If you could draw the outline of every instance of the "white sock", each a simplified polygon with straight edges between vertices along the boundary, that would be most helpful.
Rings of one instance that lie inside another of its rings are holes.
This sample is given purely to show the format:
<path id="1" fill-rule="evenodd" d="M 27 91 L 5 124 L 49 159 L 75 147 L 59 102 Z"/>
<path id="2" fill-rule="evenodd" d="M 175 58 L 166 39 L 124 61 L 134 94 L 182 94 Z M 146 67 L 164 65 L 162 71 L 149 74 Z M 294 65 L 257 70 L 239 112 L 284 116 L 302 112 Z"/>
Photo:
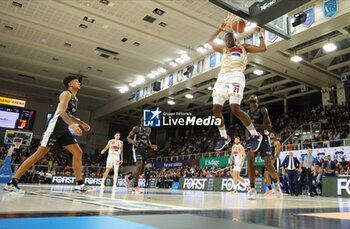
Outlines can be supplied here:
<path id="1" fill-rule="evenodd" d="M 105 182 L 105 178 L 102 178 L 101 185 L 103 185 L 104 187 Z"/>
<path id="2" fill-rule="evenodd" d="M 246 126 L 247 130 L 249 131 L 252 136 L 254 136 L 258 135 L 258 134 L 252 122 L 250 125 Z"/>
<path id="3" fill-rule="evenodd" d="M 225 124 L 224 126 L 220 128 L 221 127 L 218 128 L 221 136 L 222 137 L 226 139 L 227 137 L 227 133 L 225 128 Z"/>
<path id="4" fill-rule="evenodd" d="M 113 182 L 113 186 L 117 186 L 118 173 L 119 165 L 118 166 L 114 166 L 114 173 Z"/>

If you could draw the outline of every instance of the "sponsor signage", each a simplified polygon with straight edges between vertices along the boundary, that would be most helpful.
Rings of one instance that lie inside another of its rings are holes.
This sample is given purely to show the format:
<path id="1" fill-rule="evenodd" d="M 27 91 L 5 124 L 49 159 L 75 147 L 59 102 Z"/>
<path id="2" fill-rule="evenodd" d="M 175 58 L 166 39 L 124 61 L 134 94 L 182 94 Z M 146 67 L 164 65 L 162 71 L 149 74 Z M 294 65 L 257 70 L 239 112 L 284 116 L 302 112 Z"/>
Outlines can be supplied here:
<path id="1" fill-rule="evenodd" d="M 209 167 L 214 166 L 218 167 L 219 166 L 225 166 L 229 164 L 229 157 L 227 156 L 223 157 L 218 157 L 202 158 L 200 160 L 200 167 L 204 166 L 205 167 Z"/>
<path id="2" fill-rule="evenodd" d="M 334 176 L 328 177 L 323 177 L 322 182 L 322 196 L 341 197 L 350 197 L 350 176 L 340 176 L 336 177 Z"/>
<path id="3" fill-rule="evenodd" d="M 330 155 L 332 159 L 332 160 L 336 159 L 340 162 L 344 157 L 347 162 L 350 158 L 350 146 L 343 146 L 341 147 L 321 148 L 317 149 L 313 149 L 313 151 L 312 156 L 313 156 L 319 160 L 323 159 L 327 161 L 327 156 Z M 297 157 L 299 159 L 303 156 L 301 155 L 307 154 L 307 150 L 293 150 L 293 156 Z M 289 153 L 289 151 L 282 151 L 279 157 L 281 161 L 282 163 L 283 161 Z"/>
<path id="4" fill-rule="evenodd" d="M 25 107 L 26 102 L 25 100 L 21 100 L 10 98 L 4 97 L 0 97 L 0 104 L 11 105 L 9 106 Z"/>
<path id="5" fill-rule="evenodd" d="M 62 184 L 64 185 L 75 184 L 75 177 L 71 176 L 53 176 L 52 180 L 52 184 Z M 103 178 L 91 177 L 83 177 L 83 180 L 86 185 L 97 186 L 101 185 L 102 179 Z M 117 183 L 117 187 L 126 187 L 126 182 L 125 178 L 121 178 L 123 179 L 118 179 Z M 155 188 L 157 183 L 156 179 L 155 178 L 151 178 L 149 182 L 149 187 L 151 188 Z M 113 179 L 108 177 L 107 177 L 105 182 L 105 186 L 112 186 L 113 184 Z M 139 187 L 145 187 L 145 178 L 140 178 L 138 182 Z M 133 182 L 131 182 L 129 187 L 133 187 Z"/>
<path id="6" fill-rule="evenodd" d="M 171 167 L 175 167 L 190 166 L 199 165 L 199 159 L 189 159 L 187 160 L 182 161 L 164 162 L 154 162 L 152 165 L 153 169 L 159 169 L 157 168 L 167 167 L 167 168 Z"/>
<path id="7" fill-rule="evenodd" d="M 149 188 L 156 188 L 157 183 L 157 179 L 155 178 L 150 178 L 149 183 Z M 118 179 L 117 186 L 118 187 L 126 187 L 126 179 L 124 178 L 120 178 L 122 179 Z M 138 185 L 139 187 L 144 188 L 146 184 L 146 182 L 145 178 L 139 178 Z M 130 183 L 130 187 L 133 187 L 133 179 Z M 112 186 L 112 185 L 113 184 L 109 185 Z"/>
<path id="8" fill-rule="evenodd" d="M 229 162 L 229 156 L 224 156 L 226 157 L 220 157 L 202 158 L 200 160 L 200 167 L 202 166 L 206 167 L 217 166 L 215 167 L 222 166 L 228 166 Z M 254 166 L 263 166 L 265 165 L 263 160 L 258 156 L 259 157 L 256 157 L 254 162 Z M 247 157 L 246 158 L 243 166 L 244 168 L 247 164 Z M 234 158 L 233 159 L 234 161 Z"/>
<path id="9" fill-rule="evenodd" d="M 233 179 L 231 178 L 180 178 L 178 186 L 178 189 L 187 190 L 212 191 L 232 191 L 233 189 Z M 263 178 L 255 178 L 255 187 L 257 192 L 259 193 L 263 193 L 264 191 L 264 187 L 265 183 Z M 238 185 L 237 188 L 239 192 L 247 192 L 247 185 L 238 181 Z M 249 182 L 248 178 L 244 181 Z"/>

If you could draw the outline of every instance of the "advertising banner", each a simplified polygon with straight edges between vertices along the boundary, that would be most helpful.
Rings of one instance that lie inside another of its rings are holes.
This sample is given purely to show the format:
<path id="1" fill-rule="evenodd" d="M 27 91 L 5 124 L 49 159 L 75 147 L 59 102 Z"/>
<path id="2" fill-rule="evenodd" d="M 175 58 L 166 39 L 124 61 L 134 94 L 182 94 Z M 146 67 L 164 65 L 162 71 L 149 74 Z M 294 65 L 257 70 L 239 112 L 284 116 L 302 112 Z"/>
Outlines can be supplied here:
<path id="1" fill-rule="evenodd" d="M 339 162 L 343 158 L 348 161 L 350 158 L 350 146 L 342 146 L 342 147 L 322 148 L 317 149 L 313 149 L 313 151 L 312 155 L 318 159 L 318 160 L 322 159 L 326 160 L 328 155 L 331 155 L 332 159 L 332 160 L 337 159 Z M 293 156 L 298 158 L 299 159 L 305 154 L 307 154 L 307 149 L 305 150 L 293 150 Z M 282 151 L 279 157 L 281 161 L 282 163 L 283 161 L 289 153 L 289 151 Z"/>
<path id="2" fill-rule="evenodd" d="M 229 157 L 227 156 L 223 157 L 218 157 L 202 158 L 200 160 L 200 167 L 204 166 L 205 167 L 209 167 L 214 166 L 218 167 L 219 166 L 227 166 L 229 162 Z"/>
<path id="3" fill-rule="evenodd" d="M 220 157 L 202 158 L 200 160 L 200 167 L 202 166 L 206 167 L 217 166 L 215 167 L 222 166 L 228 166 L 229 160 L 229 156 L 224 156 L 226 157 Z M 265 165 L 263 160 L 260 157 L 260 156 L 255 157 L 254 166 L 263 166 Z M 247 157 L 246 157 L 243 167 L 245 167 L 247 163 Z"/>
<path id="4" fill-rule="evenodd" d="M 336 177 L 334 176 L 331 176 L 327 177 L 323 177 L 322 182 L 322 196 L 331 197 L 350 197 L 350 176 L 340 176 Z"/>
<path id="5" fill-rule="evenodd" d="M 75 177 L 71 176 L 53 176 L 52 180 L 52 184 L 70 185 L 74 185 L 75 183 Z M 101 178 L 93 177 L 83 177 L 83 180 L 86 185 L 93 186 L 97 186 L 101 185 L 102 180 L 102 176 Z M 120 178 L 122 179 L 118 179 L 117 186 L 118 187 L 126 187 L 126 182 L 125 178 Z M 155 178 L 151 178 L 149 182 L 149 188 L 155 188 L 157 183 L 157 181 Z M 105 186 L 112 186 L 113 184 L 113 178 L 106 177 Z M 139 187 L 145 187 L 145 178 L 140 178 L 138 182 Z M 133 182 L 131 182 L 129 187 L 133 187 Z"/>
<path id="6" fill-rule="evenodd" d="M 178 186 L 178 189 L 185 190 L 190 190 L 211 191 L 232 191 L 233 189 L 233 179 L 231 178 L 180 178 Z M 263 178 L 256 178 L 255 181 L 255 187 L 257 192 L 260 193 L 264 193 L 264 188 L 265 184 Z M 238 181 L 238 187 L 237 185 L 238 192 L 247 192 L 247 185 Z M 245 181 L 248 181 L 248 178 L 246 178 Z"/>
<path id="7" fill-rule="evenodd" d="M 166 167 L 166 168 L 175 167 L 190 166 L 199 165 L 199 159 L 189 159 L 187 160 L 181 161 L 163 162 L 154 162 L 152 165 L 153 169 L 156 169 Z"/>

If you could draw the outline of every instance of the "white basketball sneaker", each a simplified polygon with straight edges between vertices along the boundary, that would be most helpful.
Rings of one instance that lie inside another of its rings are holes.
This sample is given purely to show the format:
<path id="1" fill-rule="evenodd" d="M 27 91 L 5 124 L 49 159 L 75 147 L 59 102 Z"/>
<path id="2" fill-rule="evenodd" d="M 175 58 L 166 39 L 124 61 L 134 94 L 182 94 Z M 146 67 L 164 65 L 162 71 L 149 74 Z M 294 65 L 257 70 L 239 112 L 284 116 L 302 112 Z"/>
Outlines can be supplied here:
<path id="1" fill-rule="evenodd" d="M 248 200 L 255 200 L 256 198 L 256 193 L 255 189 L 250 189 L 248 192 Z"/>

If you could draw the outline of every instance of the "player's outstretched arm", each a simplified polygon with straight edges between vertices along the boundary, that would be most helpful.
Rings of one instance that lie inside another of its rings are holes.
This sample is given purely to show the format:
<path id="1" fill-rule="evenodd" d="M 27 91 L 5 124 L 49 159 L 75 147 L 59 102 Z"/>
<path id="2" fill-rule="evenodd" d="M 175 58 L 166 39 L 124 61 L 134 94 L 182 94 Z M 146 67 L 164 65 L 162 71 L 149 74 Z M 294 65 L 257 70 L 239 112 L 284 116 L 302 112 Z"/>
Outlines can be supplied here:
<path id="1" fill-rule="evenodd" d="M 223 45 L 219 45 L 215 43 L 214 44 L 214 40 L 221 31 L 224 31 L 224 29 L 226 25 L 226 23 L 224 22 L 222 22 L 218 29 L 212 34 L 208 41 L 208 43 L 212 46 L 213 50 L 214 50 L 221 53 L 223 52 L 224 47 Z"/>
<path id="2" fill-rule="evenodd" d="M 103 154 L 104 154 L 107 149 L 109 149 L 110 145 L 111 147 L 112 140 L 109 140 L 107 144 L 103 150 L 102 149 L 100 153 Z"/>
<path id="3" fill-rule="evenodd" d="M 137 132 L 138 132 L 139 128 L 138 126 L 135 126 L 129 134 L 127 138 L 127 141 L 133 145 L 136 146 L 138 146 L 138 142 L 133 140 L 134 137 Z"/>
<path id="4" fill-rule="evenodd" d="M 66 112 L 67 108 L 68 108 L 68 104 L 71 98 L 71 96 L 69 92 L 67 91 L 63 91 L 59 97 L 59 102 L 60 100 L 59 107 L 59 111 L 58 113 L 64 122 L 71 127 L 73 131 L 77 136 L 81 136 L 82 135 L 82 131 L 78 126 L 74 125 L 74 123 L 71 119 Z"/>
<path id="5" fill-rule="evenodd" d="M 259 36 L 260 46 L 255 46 L 247 44 L 243 44 L 243 46 L 246 50 L 248 52 L 252 53 L 265 52 L 267 50 L 265 42 L 263 37 L 262 34 L 259 34 Z M 254 31 L 260 33 L 260 28 L 257 27 Z"/>

